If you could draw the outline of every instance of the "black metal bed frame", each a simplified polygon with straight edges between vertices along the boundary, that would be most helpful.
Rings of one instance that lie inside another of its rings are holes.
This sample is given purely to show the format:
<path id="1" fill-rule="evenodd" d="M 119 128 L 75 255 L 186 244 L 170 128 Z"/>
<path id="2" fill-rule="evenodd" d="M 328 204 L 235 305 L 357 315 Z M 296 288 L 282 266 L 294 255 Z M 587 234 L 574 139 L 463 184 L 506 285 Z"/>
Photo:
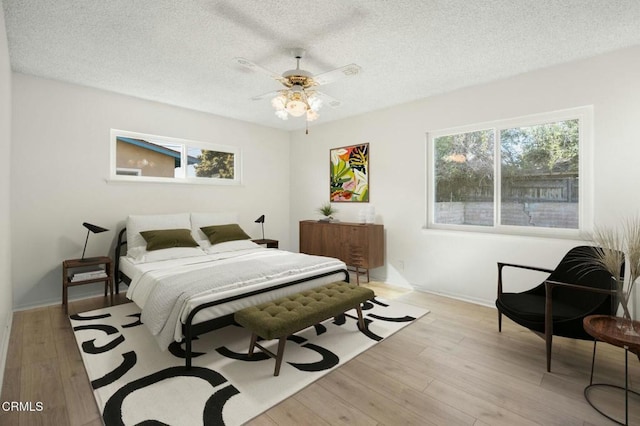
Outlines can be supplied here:
<path id="1" fill-rule="evenodd" d="M 345 283 L 350 281 L 349 273 L 347 269 L 340 270 L 326 272 L 309 277 L 279 284 L 275 286 L 257 290 L 222 299 L 209 302 L 197 306 L 189 313 L 186 323 L 182 324 L 182 331 L 184 336 L 185 348 L 185 365 L 186 369 L 190 369 L 192 365 L 192 340 L 197 336 L 234 323 L 233 314 L 229 314 L 224 316 L 205 321 L 197 324 L 192 324 L 197 313 L 204 309 L 214 306 L 279 289 L 339 273 L 343 273 Z M 119 270 L 120 257 L 127 252 L 122 250 L 127 243 L 126 238 L 126 227 L 119 232 L 117 243 L 115 249 L 114 270 L 116 294 L 119 294 L 119 286 L 120 280 L 130 285 L 131 279 Z"/>

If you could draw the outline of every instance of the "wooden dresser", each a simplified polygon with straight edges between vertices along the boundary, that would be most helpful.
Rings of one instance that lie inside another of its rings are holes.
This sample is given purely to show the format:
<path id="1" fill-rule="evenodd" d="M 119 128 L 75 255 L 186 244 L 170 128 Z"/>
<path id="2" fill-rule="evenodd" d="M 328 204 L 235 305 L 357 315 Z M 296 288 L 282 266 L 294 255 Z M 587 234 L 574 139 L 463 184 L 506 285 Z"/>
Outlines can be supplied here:
<path id="1" fill-rule="evenodd" d="M 310 254 L 326 256 L 337 258 L 343 261 L 349 266 L 355 268 L 358 284 L 359 280 L 360 269 L 365 271 L 369 279 L 369 269 L 384 266 L 384 226 L 377 224 L 365 224 L 338 222 L 331 223 L 307 220 L 300 222 L 299 237 L 300 252 Z"/>

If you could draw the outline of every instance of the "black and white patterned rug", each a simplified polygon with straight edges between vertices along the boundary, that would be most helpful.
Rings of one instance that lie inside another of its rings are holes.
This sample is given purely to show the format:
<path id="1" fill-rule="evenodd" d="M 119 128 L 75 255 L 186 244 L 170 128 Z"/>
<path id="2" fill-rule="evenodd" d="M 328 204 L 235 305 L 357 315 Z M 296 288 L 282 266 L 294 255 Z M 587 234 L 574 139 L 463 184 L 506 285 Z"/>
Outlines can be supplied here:
<path id="1" fill-rule="evenodd" d="M 71 322 L 86 370 L 94 390 L 94 395 L 106 425 L 164 424 L 169 425 L 236 425 L 244 423 L 285 399 L 428 312 L 424 309 L 394 301 L 387 301 L 377 298 L 365 304 L 363 311 L 367 325 L 366 333 L 357 330 L 357 315 L 353 309 L 335 320 L 331 319 L 289 337 L 279 377 L 273 375 L 275 361 L 257 350 L 252 359 L 246 356 L 251 334 L 240 326 L 229 326 L 201 336 L 193 343 L 195 356 L 192 369 L 187 371 L 184 367 L 183 347 L 176 342 L 168 351 L 161 351 L 146 327 L 140 321 L 139 307 L 131 303 L 70 316 Z M 277 340 L 265 343 L 274 353 Z"/>

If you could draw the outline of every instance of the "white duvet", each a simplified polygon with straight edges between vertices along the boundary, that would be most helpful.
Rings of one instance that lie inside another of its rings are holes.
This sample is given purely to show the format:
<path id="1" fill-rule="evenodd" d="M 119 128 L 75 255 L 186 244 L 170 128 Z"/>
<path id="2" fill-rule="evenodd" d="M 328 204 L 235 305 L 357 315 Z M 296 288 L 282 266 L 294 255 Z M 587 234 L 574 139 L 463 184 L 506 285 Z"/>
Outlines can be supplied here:
<path id="1" fill-rule="evenodd" d="M 259 249 L 251 249 L 183 259 L 179 262 L 156 262 L 139 267 L 134 275 L 126 295 L 142 309 L 141 319 L 155 337 L 162 349 L 166 349 L 172 341 L 182 339 L 182 326 L 192 309 L 200 304 L 270 287 L 277 284 L 313 276 L 320 273 L 345 269 L 344 263 L 336 259 L 277 250 Z M 236 303 L 235 308 L 248 306 L 246 301 L 244 305 Z"/>

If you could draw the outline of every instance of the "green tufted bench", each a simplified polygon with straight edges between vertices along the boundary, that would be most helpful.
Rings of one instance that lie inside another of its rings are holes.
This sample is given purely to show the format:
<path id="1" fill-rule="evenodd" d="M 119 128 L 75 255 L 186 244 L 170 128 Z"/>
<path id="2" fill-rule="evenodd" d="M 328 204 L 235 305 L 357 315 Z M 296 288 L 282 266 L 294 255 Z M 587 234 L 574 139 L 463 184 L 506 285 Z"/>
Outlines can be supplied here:
<path id="1" fill-rule="evenodd" d="M 281 298 L 276 300 L 240 310 L 234 314 L 235 321 L 252 332 L 248 356 L 252 357 L 255 345 L 269 356 L 276 359 L 274 376 L 278 376 L 283 356 L 285 344 L 288 336 L 294 333 L 321 322 L 329 318 L 337 316 L 353 308 L 357 308 L 359 329 L 364 330 L 364 321 L 360 304 L 374 297 L 374 292 L 370 289 L 343 282 L 335 282 L 330 284 Z M 279 339 L 277 354 L 273 353 L 257 343 L 258 336 L 268 340 Z"/>

